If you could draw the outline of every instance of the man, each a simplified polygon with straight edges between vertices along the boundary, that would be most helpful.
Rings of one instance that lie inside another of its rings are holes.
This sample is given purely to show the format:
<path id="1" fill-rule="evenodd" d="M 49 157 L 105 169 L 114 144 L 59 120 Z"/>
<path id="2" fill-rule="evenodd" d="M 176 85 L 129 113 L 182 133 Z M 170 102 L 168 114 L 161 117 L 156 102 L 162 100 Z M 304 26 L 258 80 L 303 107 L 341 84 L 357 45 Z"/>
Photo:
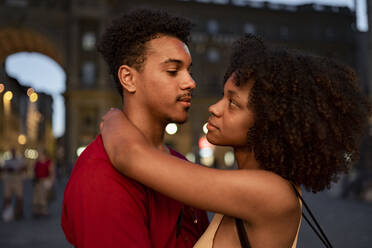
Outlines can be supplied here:
<path id="1" fill-rule="evenodd" d="M 65 192 L 63 207 L 62 226 L 68 241 L 77 247 L 156 247 L 175 247 L 179 248 L 192 247 L 207 226 L 208 222 L 205 212 L 184 205 L 123 176 L 113 168 L 104 149 L 101 136 L 98 136 L 83 152 L 75 165 Z M 182 155 L 166 147 L 163 142 L 165 126 L 170 122 L 182 123 L 186 121 L 191 99 L 191 92 L 196 86 L 190 75 L 191 58 L 187 45 L 191 24 L 185 19 L 171 16 L 165 13 L 146 10 L 138 10 L 115 19 L 106 30 L 97 46 L 98 50 L 103 56 L 109 67 L 118 89 L 123 97 L 123 111 L 152 144 L 158 149 L 184 159 Z"/>
<path id="2" fill-rule="evenodd" d="M 24 177 L 23 173 L 24 173 L 26 169 L 26 165 L 24 160 L 22 157 L 18 157 L 15 148 L 12 148 L 11 151 L 12 157 L 8 160 L 5 161 L 3 169 L 4 195 L 4 210 L 7 210 L 11 205 L 12 196 L 14 195 L 16 198 L 15 219 L 19 219 L 23 218 L 23 183 Z"/>

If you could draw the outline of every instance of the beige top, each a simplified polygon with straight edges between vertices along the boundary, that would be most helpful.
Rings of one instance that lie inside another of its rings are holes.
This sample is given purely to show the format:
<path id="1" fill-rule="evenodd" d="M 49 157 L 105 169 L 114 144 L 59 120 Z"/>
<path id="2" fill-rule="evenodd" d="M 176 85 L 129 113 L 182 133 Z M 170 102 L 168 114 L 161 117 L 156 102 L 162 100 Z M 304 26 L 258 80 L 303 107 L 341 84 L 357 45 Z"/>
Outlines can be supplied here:
<path id="1" fill-rule="evenodd" d="M 216 213 L 208 227 L 203 234 L 199 239 L 195 245 L 194 244 L 193 248 L 211 248 L 213 247 L 213 243 L 214 237 L 220 224 L 222 220 L 224 215 Z M 292 248 L 296 248 L 299 230 L 300 229 L 301 219 L 300 220 L 296 236 L 292 246 Z"/>

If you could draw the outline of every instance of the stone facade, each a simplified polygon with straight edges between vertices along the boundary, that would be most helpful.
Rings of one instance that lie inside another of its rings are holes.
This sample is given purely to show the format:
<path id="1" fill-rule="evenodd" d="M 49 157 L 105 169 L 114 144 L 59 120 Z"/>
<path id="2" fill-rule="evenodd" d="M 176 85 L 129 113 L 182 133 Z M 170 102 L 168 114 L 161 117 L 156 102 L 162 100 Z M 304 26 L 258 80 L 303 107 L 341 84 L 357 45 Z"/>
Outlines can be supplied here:
<path id="1" fill-rule="evenodd" d="M 178 133 L 172 136 L 166 135 L 166 141 L 185 154 L 191 152 L 198 154 L 198 141 L 202 134 L 202 127 L 208 116 L 207 107 L 220 97 L 222 90 L 222 78 L 229 58 L 230 46 L 235 39 L 245 33 L 256 33 L 270 42 L 336 58 L 356 68 L 363 68 L 365 64 L 358 54 L 360 43 L 357 38 L 358 34 L 355 27 L 355 14 L 346 8 L 317 5 L 290 6 L 265 3 L 252 3 L 248 1 L 191 1 L 159 0 L 155 1 L 135 0 L 122 1 L 114 0 L 107 1 L 90 0 L 68 1 L 0 0 L 0 60 L 3 61 L 8 55 L 21 51 L 33 51 L 42 53 L 56 60 L 66 72 L 67 77 L 65 97 L 66 109 L 66 133 L 64 138 L 67 162 L 71 164 L 76 158 L 76 149 L 85 146 L 98 134 L 98 125 L 101 117 L 111 106 L 121 106 L 121 99 L 114 89 L 114 85 L 109 77 L 104 63 L 95 50 L 94 43 L 111 17 L 137 7 L 164 9 L 174 14 L 184 16 L 192 20 L 196 25 L 192 35 L 192 43 L 190 48 L 193 58 L 193 74 L 198 86 L 195 93 L 188 123 L 183 126 Z M 220 161 L 225 150 L 216 150 Z"/>

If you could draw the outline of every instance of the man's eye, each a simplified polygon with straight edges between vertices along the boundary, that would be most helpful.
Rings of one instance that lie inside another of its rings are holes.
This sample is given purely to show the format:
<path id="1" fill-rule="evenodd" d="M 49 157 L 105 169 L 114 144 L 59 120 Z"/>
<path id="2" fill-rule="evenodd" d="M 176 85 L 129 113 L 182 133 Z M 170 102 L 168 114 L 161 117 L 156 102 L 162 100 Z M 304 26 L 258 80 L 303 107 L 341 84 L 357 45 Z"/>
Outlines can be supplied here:
<path id="1" fill-rule="evenodd" d="M 176 76 L 178 72 L 179 71 L 173 70 L 168 70 L 167 73 L 172 76 Z"/>

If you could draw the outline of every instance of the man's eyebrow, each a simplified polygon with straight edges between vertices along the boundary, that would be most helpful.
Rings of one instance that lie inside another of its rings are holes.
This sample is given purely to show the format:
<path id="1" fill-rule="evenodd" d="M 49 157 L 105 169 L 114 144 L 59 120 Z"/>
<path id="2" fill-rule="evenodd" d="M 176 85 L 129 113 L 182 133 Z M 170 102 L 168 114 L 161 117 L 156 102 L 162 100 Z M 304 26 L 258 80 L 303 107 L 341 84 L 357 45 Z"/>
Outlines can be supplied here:
<path id="1" fill-rule="evenodd" d="M 169 58 L 170 59 L 168 59 L 161 63 L 165 64 L 174 63 L 181 65 L 183 64 L 183 61 L 182 60 Z"/>

